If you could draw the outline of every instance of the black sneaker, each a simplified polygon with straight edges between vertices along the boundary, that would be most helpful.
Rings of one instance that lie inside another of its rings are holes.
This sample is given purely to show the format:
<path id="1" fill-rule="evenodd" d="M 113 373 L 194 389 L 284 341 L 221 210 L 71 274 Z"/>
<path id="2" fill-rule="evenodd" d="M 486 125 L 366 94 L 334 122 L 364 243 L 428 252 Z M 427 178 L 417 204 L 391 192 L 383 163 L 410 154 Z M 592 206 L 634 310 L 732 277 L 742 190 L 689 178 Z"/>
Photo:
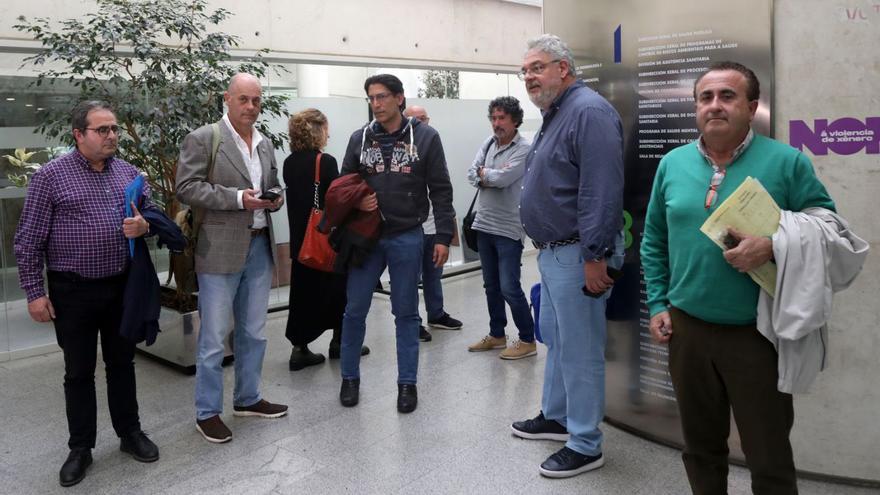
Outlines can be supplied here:
<path id="1" fill-rule="evenodd" d="M 547 440 L 568 441 L 569 435 L 566 428 L 554 420 L 547 420 L 544 416 L 542 411 L 538 416 L 532 419 L 512 423 L 512 431 L 515 436 L 526 439 L 536 439 Z"/>
<path id="2" fill-rule="evenodd" d="M 435 328 L 451 330 L 458 330 L 463 327 L 463 323 L 456 319 L 451 317 L 448 313 L 444 313 L 441 317 L 435 320 L 429 320 L 428 324 L 431 328 Z"/>
<path id="3" fill-rule="evenodd" d="M 424 326 L 420 325 L 419 328 L 419 340 L 422 342 L 430 342 L 432 339 L 432 335 L 428 332 Z"/>
<path id="4" fill-rule="evenodd" d="M 564 447 L 553 454 L 540 466 L 539 471 L 543 476 L 554 478 L 565 478 L 574 476 L 582 473 L 600 468 L 604 465 L 604 458 L 601 452 L 596 456 L 585 455 L 566 447 Z"/>

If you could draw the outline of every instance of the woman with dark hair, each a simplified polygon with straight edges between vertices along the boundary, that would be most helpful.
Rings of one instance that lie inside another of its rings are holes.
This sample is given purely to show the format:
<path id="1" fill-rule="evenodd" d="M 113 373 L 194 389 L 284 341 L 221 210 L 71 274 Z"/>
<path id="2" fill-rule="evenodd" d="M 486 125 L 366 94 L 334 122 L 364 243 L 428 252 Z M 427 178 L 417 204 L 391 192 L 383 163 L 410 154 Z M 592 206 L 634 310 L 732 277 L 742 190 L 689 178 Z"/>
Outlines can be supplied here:
<path id="1" fill-rule="evenodd" d="M 338 359 L 340 355 L 340 340 L 343 313 L 346 305 L 346 275 L 318 271 L 299 263 L 297 257 L 304 239 L 314 198 L 315 165 L 320 153 L 318 199 L 319 205 L 323 210 L 325 194 L 331 182 L 339 176 L 336 160 L 332 155 L 321 153 L 329 138 L 327 117 L 317 109 L 307 109 L 291 116 L 289 123 L 291 154 L 285 161 L 283 167 L 283 177 L 287 188 L 286 201 L 290 234 L 290 245 L 292 258 L 289 313 L 286 331 L 286 336 L 293 346 L 289 362 L 289 369 L 293 371 L 324 362 L 324 355 L 310 351 L 307 345 L 315 340 L 328 328 L 334 330 L 328 353 L 331 359 Z M 365 345 L 362 349 L 362 355 L 368 354 L 369 350 Z"/>

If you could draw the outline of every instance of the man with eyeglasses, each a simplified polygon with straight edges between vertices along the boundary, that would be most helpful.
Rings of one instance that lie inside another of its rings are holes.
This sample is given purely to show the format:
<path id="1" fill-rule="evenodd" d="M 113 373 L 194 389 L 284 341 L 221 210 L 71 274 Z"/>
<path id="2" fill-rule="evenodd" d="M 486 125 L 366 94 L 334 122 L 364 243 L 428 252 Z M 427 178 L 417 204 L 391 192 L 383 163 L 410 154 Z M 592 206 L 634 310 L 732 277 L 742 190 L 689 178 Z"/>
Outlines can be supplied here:
<path id="1" fill-rule="evenodd" d="M 539 325 L 547 351 L 541 412 L 534 418 L 513 423 L 513 434 L 525 439 L 547 439 L 565 441 L 565 446 L 545 460 L 538 471 L 544 476 L 558 478 L 569 477 L 601 467 L 604 463 L 600 424 L 604 415 L 605 368 L 604 355 L 606 332 L 605 305 L 613 281 L 608 271 L 621 267 L 623 260 L 623 199 L 622 127 L 618 114 L 607 101 L 576 78 L 573 55 L 567 45 L 557 36 L 547 34 L 530 41 L 520 74 L 532 102 L 542 110 L 543 124 L 526 158 L 520 206 L 522 227 L 539 249 L 538 264 L 541 277 L 541 307 Z"/>
<path id="2" fill-rule="evenodd" d="M 732 408 L 756 494 L 797 494 L 794 463 L 789 435 L 793 422 L 792 396 L 777 389 L 777 354 L 772 343 L 760 334 L 755 324 L 760 287 L 745 273 L 773 259 L 772 239 L 730 232 L 730 247 L 723 252 L 698 229 L 707 218 L 748 176 L 758 179 L 782 210 L 801 211 L 811 206 L 834 210 L 834 203 L 817 177 L 808 158 L 796 149 L 755 133 L 750 125 L 759 106 L 759 80 L 749 68 L 734 62 L 717 62 L 696 79 L 694 86 L 698 140 L 665 154 L 658 167 L 647 212 L 640 252 L 647 286 L 647 303 L 651 316 L 649 330 L 658 343 L 669 343 L 669 369 L 680 411 L 685 445 L 682 457 L 693 493 L 727 493 L 729 416 Z"/>
<path id="3" fill-rule="evenodd" d="M 178 199 L 204 213 L 195 249 L 195 270 L 198 277 L 200 326 L 198 340 L 195 393 L 196 429 L 210 443 L 224 443 L 232 440 L 232 433 L 222 420 L 224 388 L 222 363 L 226 336 L 232 329 L 235 358 L 235 378 L 233 394 L 233 416 L 278 418 L 287 414 L 288 406 L 265 401 L 260 392 L 261 373 L 266 347 L 265 327 L 273 272 L 278 259 L 270 213 L 278 210 L 283 204 L 283 194 L 269 197 L 264 194 L 279 187 L 274 149 L 270 141 L 254 126 L 261 112 L 262 88 L 259 79 L 250 74 L 240 73 L 232 77 L 223 98 L 228 111 L 219 122 L 202 126 L 186 136 L 181 145 L 176 178 Z M 212 165 L 215 133 L 219 139 Z"/>
<path id="4" fill-rule="evenodd" d="M 352 134 L 343 161 L 342 174 L 359 173 L 375 193 L 363 199 L 358 208 L 365 211 L 379 210 L 384 220 L 379 240 L 362 264 L 349 267 L 347 286 L 348 299 L 343 320 L 341 355 L 341 376 L 340 403 L 346 407 L 354 407 L 359 401 L 360 368 L 360 351 L 366 331 L 366 319 L 371 303 L 373 291 L 383 271 L 388 268 L 391 281 L 391 309 L 395 318 L 398 372 L 397 410 L 402 413 L 410 413 L 417 408 L 417 381 L 419 342 L 418 284 L 421 270 L 424 236 L 422 228 L 431 206 L 435 218 L 436 232 L 433 242 L 432 259 L 434 267 L 442 267 L 448 258 L 448 248 L 454 231 L 452 190 L 441 140 L 436 130 L 414 118 L 407 118 L 402 115 L 405 100 L 403 86 L 398 77 L 388 74 L 377 74 L 366 79 L 364 87 L 374 120 Z"/>
<path id="5" fill-rule="evenodd" d="M 436 228 L 432 209 L 429 208 L 427 220 L 421 225 L 425 236 L 423 249 L 422 274 L 423 297 L 427 315 L 427 325 L 433 328 L 449 330 L 460 330 L 463 326 L 462 322 L 454 318 L 444 310 L 443 290 L 441 281 L 443 273 L 443 266 L 436 267 L 433 259 L 434 241 L 436 234 Z M 418 120 L 423 124 L 428 125 L 431 120 L 425 108 L 417 105 L 411 105 L 405 109 L 403 113 L 404 117 L 411 117 Z M 432 337 L 423 324 L 419 327 L 419 339 L 423 342 L 430 342 Z"/>
<path id="6" fill-rule="evenodd" d="M 128 240 L 147 234 L 148 224 L 136 209 L 133 217 L 125 217 L 125 188 L 140 172 L 132 165 L 115 156 L 120 131 L 113 110 L 106 102 L 84 101 L 75 106 L 71 114 L 72 134 L 77 146 L 74 150 L 43 165 L 32 177 L 14 241 L 20 284 L 26 295 L 31 318 L 38 322 L 53 322 L 58 343 L 63 351 L 65 371 L 64 388 L 70 452 L 59 473 L 60 485 L 71 486 L 82 481 L 91 462 L 96 439 L 96 395 L 94 379 L 97 355 L 96 345 L 99 333 L 106 374 L 108 402 L 113 428 L 121 440 L 120 450 L 143 462 L 153 462 L 159 458 L 158 448 L 141 430 L 136 393 L 136 380 L 133 361 L 135 345 L 119 334 L 127 269 L 129 265 Z M 48 294 L 44 286 L 43 268 L 47 268 Z M 150 206 L 147 193 L 143 201 Z"/>

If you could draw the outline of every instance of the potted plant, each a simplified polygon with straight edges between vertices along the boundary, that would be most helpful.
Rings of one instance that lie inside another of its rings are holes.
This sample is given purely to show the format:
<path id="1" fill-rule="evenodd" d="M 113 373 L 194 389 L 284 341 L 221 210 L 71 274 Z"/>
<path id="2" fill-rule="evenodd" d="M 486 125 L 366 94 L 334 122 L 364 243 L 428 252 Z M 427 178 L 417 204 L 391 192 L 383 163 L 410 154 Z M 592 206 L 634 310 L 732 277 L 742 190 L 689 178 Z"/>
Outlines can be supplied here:
<path id="1" fill-rule="evenodd" d="M 21 16 L 14 28 L 29 35 L 42 44 L 42 48 L 23 62 L 38 68 L 34 86 L 52 85 L 58 82 L 73 86 L 80 94 L 70 102 L 70 108 L 47 108 L 36 131 L 72 144 L 69 126 L 69 110 L 81 99 L 107 100 L 113 107 L 121 129 L 118 155 L 146 173 L 154 202 L 172 219 L 182 207 L 176 197 L 175 176 L 180 143 L 187 133 L 204 124 L 219 121 L 223 112 L 222 96 L 232 75 L 238 72 L 247 72 L 262 78 L 268 71 L 281 72 L 282 66 L 268 63 L 262 56 L 269 50 L 262 49 L 245 59 L 232 60 L 231 50 L 239 46 L 239 38 L 216 30 L 218 25 L 232 15 L 222 7 L 209 12 L 207 0 L 96 0 L 97 9 L 78 18 L 56 21 L 46 18 L 28 19 Z M 162 302 L 183 312 L 196 310 L 195 298 L 179 285 Z M 263 115 L 285 116 L 285 95 L 265 95 L 262 104 Z M 279 149 L 287 139 L 286 133 L 272 132 L 262 120 L 256 126 Z"/>

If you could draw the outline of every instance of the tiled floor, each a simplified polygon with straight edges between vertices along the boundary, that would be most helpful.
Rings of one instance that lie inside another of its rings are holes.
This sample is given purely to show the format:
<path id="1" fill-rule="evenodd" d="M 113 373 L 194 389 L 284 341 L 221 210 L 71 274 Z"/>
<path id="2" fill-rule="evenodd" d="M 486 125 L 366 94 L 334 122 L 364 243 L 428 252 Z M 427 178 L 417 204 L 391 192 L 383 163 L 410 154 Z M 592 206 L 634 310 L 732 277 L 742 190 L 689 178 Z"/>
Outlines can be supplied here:
<path id="1" fill-rule="evenodd" d="M 226 419 L 234 434 L 233 442 L 222 445 L 209 444 L 195 431 L 192 401 L 194 379 L 139 356 L 137 362 L 142 425 L 161 449 L 160 461 L 142 465 L 120 452 L 107 415 L 102 371 L 98 370 L 99 430 L 94 464 L 84 482 L 66 490 L 58 486 L 58 469 L 66 454 L 66 425 L 61 384 L 63 365 L 60 353 L 0 363 L 0 493 L 19 494 L 69 493 L 108 494 L 164 493 L 377 494 L 686 494 L 688 489 L 678 452 L 604 425 L 606 467 L 568 480 L 547 480 L 538 475 L 537 465 L 560 446 L 556 442 L 519 440 L 509 434 L 509 423 L 538 413 L 545 350 L 541 349 L 537 358 L 511 362 L 499 360 L 494 353 L 468 353 L 465 346 L 483 335 L 487 327 L 481 280 L 477 273 L 444 281 L 447 311 L 466 322 L 463 331 L 433 331 L 434 340 L 421 348 L 418 410 L 409 416 L 396 413 L 396 363 L 392 320 L 388 297 L 375 296 L 368 327 L 367 342 L 374 352 L 362 361 L 361 405 L 348 410 L 338 405 L 339 365 L 335 361 L 297 372 L 287 371 L 289 346 L 283 336 L 287 312 L 271 314 L 268 326 L 269 346 L 263 369 L 264 396 L 290 405 L 290 415 L 275 421 L 231 416 L 232 369 L 226 370 Z M 801 480 L 801 494 L 874 494 L 870 490 Z M 748 473 L 741 468 L 731 468 L 730 493 L 749 493 Z M 524 287 L 537 280 L 533 256 L 524 258 Z M 326 352 L 328 333 L 313 348 Z"/>

